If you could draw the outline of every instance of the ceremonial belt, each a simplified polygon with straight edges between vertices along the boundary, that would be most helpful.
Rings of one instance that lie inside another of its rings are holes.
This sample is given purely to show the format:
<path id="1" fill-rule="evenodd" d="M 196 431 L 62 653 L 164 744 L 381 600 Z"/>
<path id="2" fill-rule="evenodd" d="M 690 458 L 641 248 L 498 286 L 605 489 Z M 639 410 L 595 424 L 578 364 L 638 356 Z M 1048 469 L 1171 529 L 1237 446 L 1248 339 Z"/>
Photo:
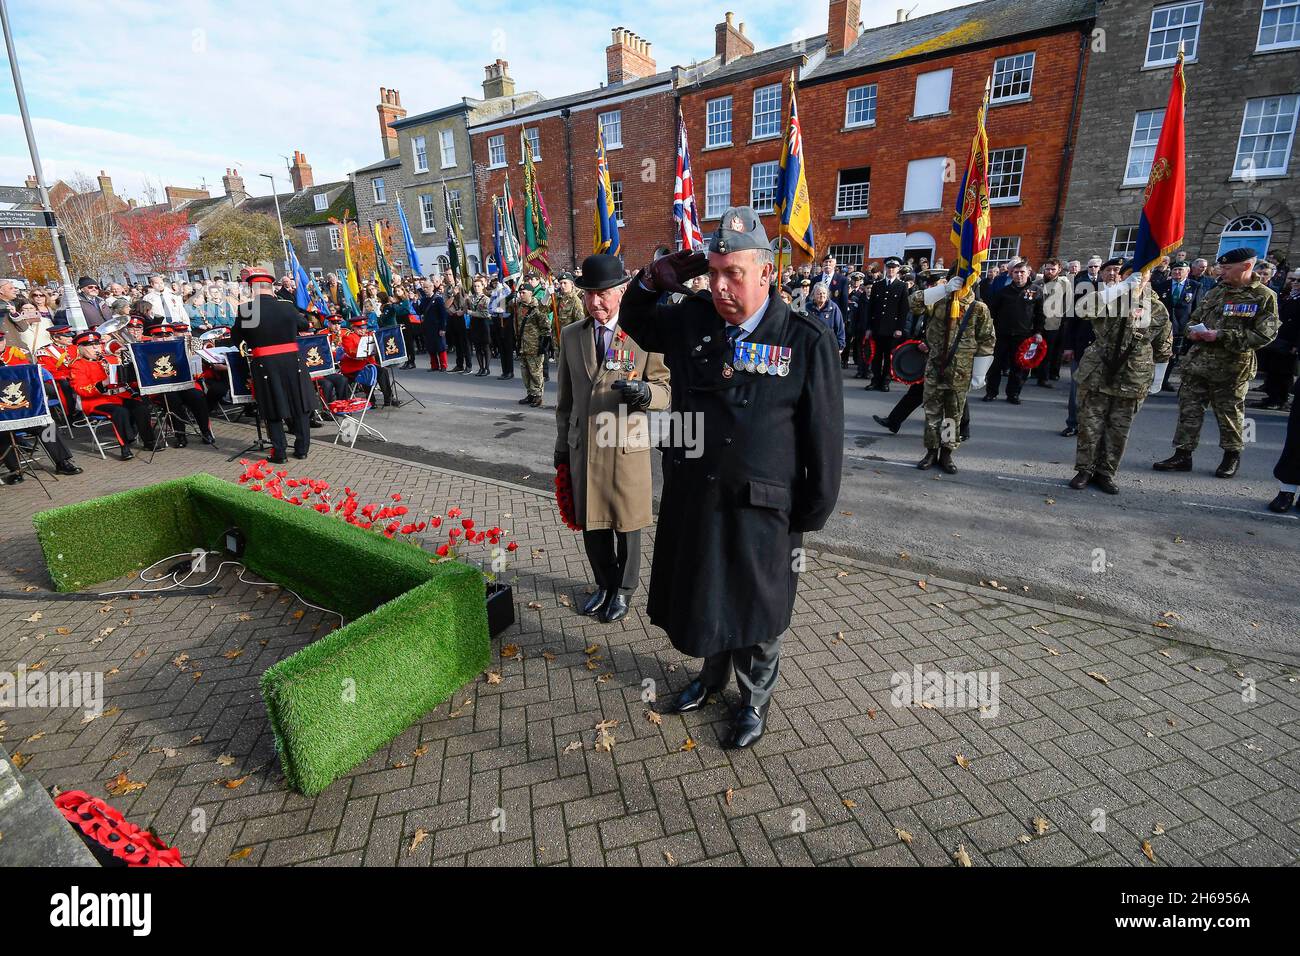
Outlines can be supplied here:
<path id="1" fill-rule="evenodd" d="M 258 358 L 280 354 L 284 354 L 298 351 L 298 347 L 296 342 L 257 347 L 252 350 L 252 356 Z"/>

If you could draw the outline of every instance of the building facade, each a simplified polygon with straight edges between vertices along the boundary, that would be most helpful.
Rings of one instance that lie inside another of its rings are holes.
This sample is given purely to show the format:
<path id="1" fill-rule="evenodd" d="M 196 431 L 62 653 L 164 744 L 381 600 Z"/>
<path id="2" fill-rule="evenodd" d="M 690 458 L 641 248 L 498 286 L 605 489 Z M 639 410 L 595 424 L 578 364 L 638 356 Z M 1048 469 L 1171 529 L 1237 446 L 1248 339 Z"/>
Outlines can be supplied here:
<path id="1" fill-rule="evenodd" d="M 1293 147 L 1300 102 L 1300 0 L 1196 0 L 1160 3 L 1137 0 L 1105 0 L 1099 4 L 1097 28 L 1105 43 L 1105 54 L 1093 55 L 1084 95 L 1083 119 L 1071 177 L 1062 250 L 1075 259 L 1090 254 L 1131 255 L 1147 182 L 1160 132 L 1179 43 L 1185 52 L 1186 221 L 1184 247 L 1190 257 L 1212 258 L 1229 247 L 1250 246 L 1260 254 L 1273 253 L 1284 261 L 1296 258 L 1296 220 L 1300 213 L 1300 193 Z"/>
<path id="2" fill-rule="evenodd" d="M 341 225 L 349 211 L 355 215 L 356 204 L 352 180 L 315 185 L 312 169 L 304 153 L 295 150 L 290 172 L 292 191 L 271 196 L 249 198 L 239 207 L 244 211 L 266 215 L 275 220 L 277 200 L 285 235 L 299 262 L 310 275 L 319 278 L 330 272 L 342 274 L 346 269 L 343 253 Z M 276 270 L 283 268 L 283 261 L 276 261 Z"/>

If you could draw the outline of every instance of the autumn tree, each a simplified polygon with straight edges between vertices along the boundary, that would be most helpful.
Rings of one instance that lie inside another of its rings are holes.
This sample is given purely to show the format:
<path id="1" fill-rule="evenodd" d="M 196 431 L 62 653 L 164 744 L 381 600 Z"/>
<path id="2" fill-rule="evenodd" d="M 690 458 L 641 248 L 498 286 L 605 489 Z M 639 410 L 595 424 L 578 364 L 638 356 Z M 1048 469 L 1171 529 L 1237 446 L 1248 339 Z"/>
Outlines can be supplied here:
<path id="1" fill-rule="evenodd" d="M 249 212 L 232 207 L 221 212 L 208 221 L 190 255 L 190 262 L 197 267 L 217 270 L 246 265 L 250 266 L 265 262 L 278 262 L 284 257 L 278 225 L 275 219 L 265 214 Z"/>
<path id="2" fill-rule="evenodd" d="M 187 218 L 184 213 L 154 209 L 143 209 L 120 217 L 120 225 L 123 236 L 123 246 L 127 259 L 133 264 L 146 265 L 151 273 L 167 273 L 181 265 L 181 252 L 189 240 L 190 232 Z"/>
<path id="3" fill-rule="evenodd" d="M 102 193 L 86 174 L 78 172 L 66 183 L 72 191 L 53 209 L 61 234 L 65 239 L 73 276 L 84 275 L 100 279 L 112 273 L 124 264 L 125 256 L 122 232 L 118 224 L 118 213 L 121 207 Z"/>
<path id="4" fill-rule="evenodd" d="M 49 229 L 32 229 L 25 231 L 18 247 L 21 274 L 31 285 L 45 285 L 60 278 Z"/>

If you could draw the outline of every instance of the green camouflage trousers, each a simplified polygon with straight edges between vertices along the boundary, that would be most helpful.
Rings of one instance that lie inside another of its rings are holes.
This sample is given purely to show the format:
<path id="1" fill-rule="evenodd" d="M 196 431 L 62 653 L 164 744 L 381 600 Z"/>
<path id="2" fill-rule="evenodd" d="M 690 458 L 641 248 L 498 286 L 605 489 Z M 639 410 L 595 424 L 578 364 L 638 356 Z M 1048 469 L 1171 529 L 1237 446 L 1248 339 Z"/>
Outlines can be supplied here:
<path id="1" fill-rule="evenodd" d="M 925 416 L 924 448 L 937 450 L 942 447 L 954 450 L 960 445 L 959 428 L 967 395 L 965 391 L 926 384 L 923 395 L 923 404 Z"/>
<path id="2" fill-rule="evenodd" d="M 1103 393 L 1099 390 L 1080 387 L 1078 391 L 1078 433 L 1075 470 L 1113 478 L 1117 471 L 1125 449 L 1133 421 L 1143 402 L 1143 398 L 1127 398 Z"/>
<path id="3" fill-rule="evenodd" d="M 526 355 L 521 357 L 522 369 L 524 383 L 528 396 L 540 398 L 544 391 L 543 369 L 544 355 Z"/>
<path id="4" fill-rule="evenodd" d="M 1240 451 L 1244 448 L 1243 432 L 1245 425 L 1245 400 L 1250 382 L 1217 382 L 1200 376 L 1188 374 L 1184 376 L 1179 391 L 1178 420 L 1173 440 L 1174 448 L 1192 452 L 1197 446 L 1207 404 L 1211 407 L 1217 420 L 1220 434 L 1220 447 L 1225 451 Z"/>

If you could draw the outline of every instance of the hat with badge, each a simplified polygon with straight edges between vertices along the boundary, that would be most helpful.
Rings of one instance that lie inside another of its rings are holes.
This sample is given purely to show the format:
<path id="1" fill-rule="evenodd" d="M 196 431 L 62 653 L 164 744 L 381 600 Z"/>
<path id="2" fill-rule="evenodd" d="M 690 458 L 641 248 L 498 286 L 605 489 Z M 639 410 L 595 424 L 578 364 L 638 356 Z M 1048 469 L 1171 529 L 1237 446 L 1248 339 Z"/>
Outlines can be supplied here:
<path id="1" fill-rule="evenodd" d="M 1101 264 L 1101 268 L 1108 268 L 1114 266 L 1118 266 L 1122 268 L 1124 265 L 1125 261 L 1123 257 L 1112 257 Z"/>
<path id="2" fill-rule="evenodd" d="M 724 255 L 739 251 L 753 249 L 770 250 L 769 240 L 757 213 L 750 206 L 738 206 L 727 209 L 721 217 L 718 229 L 711 235 L 708 247 L 709 252 Z"/>
<path id="3" fill-rule="evenodd" d="M 1256 252 L 1252 249 L 1248 247 L 1239 247 L 1227 251 L 1218 257 L 1216 261 L 1220 265 L 1227 265 L 1238 264 L 1253 259 L 1258 258 Z"/>
<path id="4" fill-rule="evenodd" d="M 890 256 L 884 260 L 883 264 L 885 268 L 895 268 L 899 267 L 903 264 L 900 259 L 894 256 Z"/>
<path id="5" fill-rule="evenodd" d="M 930 268 L 920 273 L 920 278 L 928 284 L 946 280 L 949 276 L 949 269 L 945 268 Z"/>
<path id="6" fill-rule="evenodd" d="M 88 329 L 75 333 L 73 341 L 76 346 L 86 346 L 100 343 L 103 337 L 97 332 L 92 329 Z"/>
<path id="7" fill-rule="evenodd" d="M 55 323 L 46 328 L 47 333 L 53 336 L 59 336 L 72 334 L 71 326 L 65 323 Z"/>
<path id="8" fill-rule="evenodd" d="M 156 324 L 151 324 L 145 327 L 144 332 L 145 337 L 161 337 L 173 334 L 171 326 L 165 323 L 158 323 Z"/>
<path id="9" fill-rule="evenodd" d="M 575 278 L 572 272 L 566 271 L 561 271 L 557 277 L 557 281 L 569 280 L 571 282 L 575 281 Z"/>
<path id="10" fill-rule="evenodd" d="M 865 274 L 860 271 L 852 271 L 849 276 L 850 280 L 865 279 Z"/>
<path id="11" fill-rule="evenodd" d="M 367 317 L 358 315 L 349 320 L 349 325 L 354 328 L 366 327 L 368 323 Z"/>
<path id="12" fill-rule="evenodd" d="M 585 258 L 582 264 L 580 278 L 574 281 L 578 287 L 588 291 L 601 291 L 622 285 L 628 281 L 622 262 L 617 256 L 606 254 L 594 254 Z"/>
<path id="13" fill-rule="evenodd" d="M 275 280 L 270 271 L 260 268 L 252 268 L 241 271 L 241 276 L 244 281 L 250 284 L 257 282 L 273 283 Z"/>

